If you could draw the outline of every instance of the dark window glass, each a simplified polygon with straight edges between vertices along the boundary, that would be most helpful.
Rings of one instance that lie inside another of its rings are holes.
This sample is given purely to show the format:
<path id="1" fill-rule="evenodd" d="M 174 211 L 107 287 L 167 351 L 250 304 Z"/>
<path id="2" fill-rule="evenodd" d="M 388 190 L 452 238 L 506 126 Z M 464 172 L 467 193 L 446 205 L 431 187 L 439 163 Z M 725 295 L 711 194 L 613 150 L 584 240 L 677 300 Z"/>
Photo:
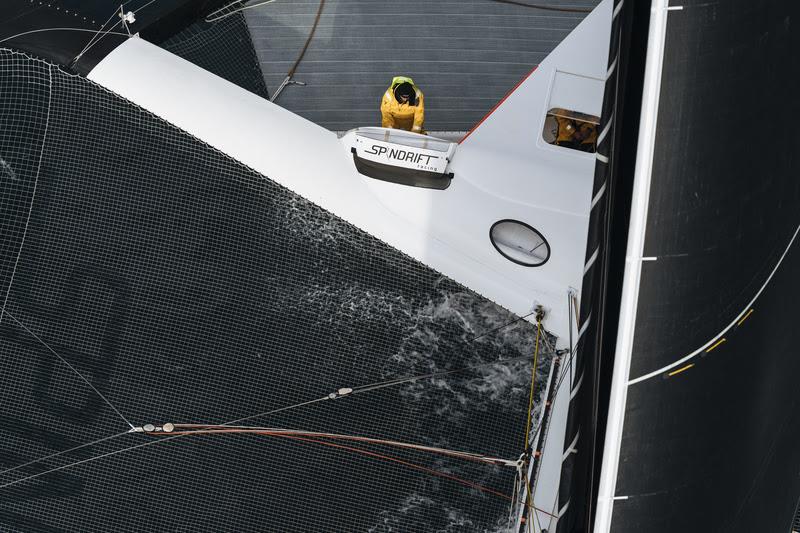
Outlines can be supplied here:
<path id="1" fill-rule="evenodd" d="M 547 112 L 542 134 L 544 140 L 550 144 L 585 152 L 595 153 L 598 134 L 599 118 L 591 115 L 559 108 L 554 108 Z"/>

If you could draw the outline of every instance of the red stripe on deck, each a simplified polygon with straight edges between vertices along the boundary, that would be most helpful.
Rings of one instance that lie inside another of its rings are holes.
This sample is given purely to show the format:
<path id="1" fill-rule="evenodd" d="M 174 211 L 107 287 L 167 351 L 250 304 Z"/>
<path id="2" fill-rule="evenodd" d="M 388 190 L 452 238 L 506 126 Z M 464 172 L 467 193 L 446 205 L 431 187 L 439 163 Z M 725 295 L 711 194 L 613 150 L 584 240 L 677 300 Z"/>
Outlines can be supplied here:
<path id="1" fill-rule="evenodd" d="M 537 65 L 504 96 L 470 131 L 460 140 L 458 144 L 462 143 L 496 111 L 535 71 L 539 67 Z"/>

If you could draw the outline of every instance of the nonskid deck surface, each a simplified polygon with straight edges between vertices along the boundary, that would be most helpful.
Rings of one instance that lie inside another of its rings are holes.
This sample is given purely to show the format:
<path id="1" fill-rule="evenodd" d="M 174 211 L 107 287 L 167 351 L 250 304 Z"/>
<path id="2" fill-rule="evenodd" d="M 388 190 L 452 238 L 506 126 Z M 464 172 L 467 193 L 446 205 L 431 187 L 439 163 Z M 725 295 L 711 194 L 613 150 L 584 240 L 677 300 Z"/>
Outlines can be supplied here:
<path id="1" fill-rule="evenodd" d="M 468 131 L 521 79 L 546 57 L 586 16 L 587 12 L 562 12 L 539 10 L 485 0 L 385 2 L 365 2 L 354 0 L 326 0 L 318 28 L 294 79 L 307 83 L 306 87 L 288 87 L 275 102 L 331 130 L 346 130 L 361 126 L 378 125 L 380 121 L 379 105 L 381 96 L 394 76 L 401 74 L 411 76 L 424 92 L 426 100 L 426 128 L 432 130 Z M 318 2 L 277 2 L 244 11 L 268 87 L 273 92 L 279 86 L 304 44 L 318 8 Z M 548 0 L 548 6 L 590 10 L 599 4 L 599 0 Z"/>

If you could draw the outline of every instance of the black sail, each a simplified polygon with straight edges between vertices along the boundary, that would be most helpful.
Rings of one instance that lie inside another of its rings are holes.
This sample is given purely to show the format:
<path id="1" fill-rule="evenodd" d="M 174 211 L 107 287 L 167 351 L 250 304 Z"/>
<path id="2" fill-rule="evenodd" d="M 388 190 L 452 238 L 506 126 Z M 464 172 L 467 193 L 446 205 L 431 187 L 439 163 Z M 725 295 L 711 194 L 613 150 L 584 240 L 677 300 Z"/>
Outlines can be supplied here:
<path id="1" fill-rule="evenodd" d="M 800 137 L 794 119 L 800 111 L 795 82 L 800 76 L 800 65 L 791 54 L 800 47 L 800 6 L 793 2 L 762 0 L 751 2 L 685 2 L 668 13 L 644 251 L 628 389 L 611 527 L 612 532 L 671 531 L 788 532 L 800 491 L 800 401 L 796 392 L 796 377 L 800 371 L 796 304 L 800 296 L 800 244 L 797 238 L 800 225 Z"/>

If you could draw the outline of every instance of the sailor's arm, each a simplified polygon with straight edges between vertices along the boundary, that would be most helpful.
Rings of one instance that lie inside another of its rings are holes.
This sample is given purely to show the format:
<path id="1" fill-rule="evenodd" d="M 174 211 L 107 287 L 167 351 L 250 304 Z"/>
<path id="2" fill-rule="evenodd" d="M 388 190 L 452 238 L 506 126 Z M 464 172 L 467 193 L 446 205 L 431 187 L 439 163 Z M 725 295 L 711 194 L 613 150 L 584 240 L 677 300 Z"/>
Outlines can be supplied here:
<path id="1" fill-rule="evenodd" d="M 415 110 L 413 126 L 412 131 L 416 133 L 422 133 L 424 124 L 424 96 L 422 91 L 417 90 L 417 105 L 415 106 Z"/>
<path id="2" fill-rule="evenodd" d="M 392 96 L 388 90 L 384 95 L 382 99 L 380 108 L 381 110 L 381 115 L 382 119 L 381 126 L 385 128 L 393 128 L 395 127 L 393 114 L 391 112 L 391 100 Z"/>

